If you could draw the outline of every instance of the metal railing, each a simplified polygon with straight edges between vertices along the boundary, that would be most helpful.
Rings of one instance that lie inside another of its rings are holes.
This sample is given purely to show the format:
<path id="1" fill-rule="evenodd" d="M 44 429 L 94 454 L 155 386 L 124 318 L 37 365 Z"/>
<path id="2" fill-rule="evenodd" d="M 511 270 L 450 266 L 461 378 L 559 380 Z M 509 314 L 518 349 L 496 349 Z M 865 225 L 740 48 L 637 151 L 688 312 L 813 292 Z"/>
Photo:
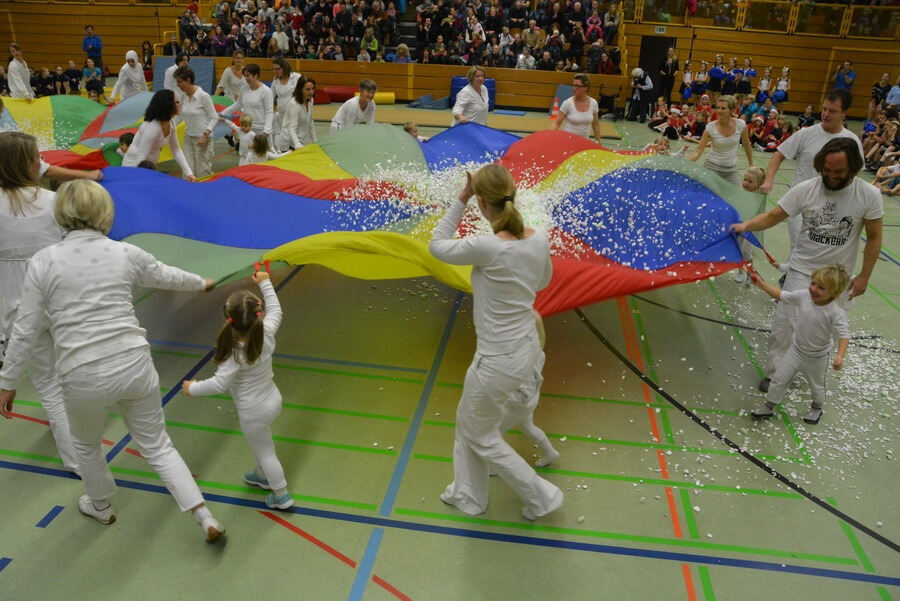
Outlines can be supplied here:
<path id="1" fill-rule="evenodd" d="M 634 23 L 687 25 L 695 27 L 782 33 L 789 34 L 892 40 L 900 40 L 900 7 L 832 4 L 822 4 L 805 0 L 801 2 L 786 0 L 698 0 L 693 14 L 688 8 L 686 0 L 625 0 L 622 4 L 624 21 Z"/>

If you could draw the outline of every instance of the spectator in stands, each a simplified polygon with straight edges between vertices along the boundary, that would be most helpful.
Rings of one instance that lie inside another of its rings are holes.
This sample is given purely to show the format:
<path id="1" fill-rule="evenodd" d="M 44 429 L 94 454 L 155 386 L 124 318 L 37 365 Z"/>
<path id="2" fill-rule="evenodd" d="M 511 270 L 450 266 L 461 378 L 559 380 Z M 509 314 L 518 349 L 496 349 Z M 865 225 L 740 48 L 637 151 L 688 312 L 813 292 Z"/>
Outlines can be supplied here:
<path id="1" fill-rule="evenodd" d="M 407 64 L 412 62 L 409 49 L 405 43 L 400 43 L 397 47 L 396 55 L 393 62 L 396 64 Z"/>
<path id="2" fill-rule="evenodd" d="M 370 56 L 379 51 L 379 42 L 375 35 L 375 31 L 373 27 L 367 27 L 360 42 L 360 47 L 368 52 Z"/>
<path id="3" fill-rule="evenodd" d="M 154 53 L 153 46 L 149 40 L 145 40 L 142 42 L 141 59 L 141 65 L 144 71 L 152 71 Z"/>
<path id="4" fill-rule="evenodd" d="M 194 54 L 197 56 L 211 56 L 213 55 L 210 38 L 203 29 L 200 29 L 197 34 L 194 44 L 196 53 Z"/>
<path id="5" fill-rule="evenodd" d="M 648 73 L 644 72 L 642 68 L 634 68 L 631 74 L 632 76 L 629 110 L 627 119 L 632 121 L 639 120 L 641 124 L 646 121 L 648 111 L 650 102 L 650 95 L 653 87 L 653 83 Z"/>
<path id="6" fill-rule="evenodd" d="M 587 17 L 586 24 L 587 27 L 586 34 L 588 41 L 592 43 L 603 37 L 603 32 L 602 28 L 603 20 L 599 13 L 598 9 L 592 7 L 591 16 Z"/>
<path id="7" fill-rule="evenodd" d="M 515 69 L 535 69 L 536 67 L 534 58 L 531 54 L 529 47 L 524 47 L 518 57 Z"/>
<path id="8" fill-rule="evenodd" d="M 110 96 L 110 101 L 115 102 L 117 97 L 120 93 L 123 101 L 141 92 L 148 91 L 148 89 L 142 66 L 138 62 L 138 56 L 135 51 L 129 50 L 125 56 L 125 62 L 119 71 L 117 80 Z"/>
<path id="9" fill-rule="evenodd" d="M 48 68 L 44 67 L 40 71 L 35 73 L 35 75 L 32 79 L 32 86 L 36 94 L 36 97 L 42 97 L 54 95 L 56 93 L 53 78 Z"/>
<path id="10" fill-rule="evenodd" d="M 532 49 L 532 51 L 540 49 L 543 45 L 543 31 L 538 26 L 536 20 L 531 19 L 526 29 L 521 32 L 522 40 L 525 45 Z"/>
<path id="11" fill-rule="evenodd" d="M 798 128 L 802 128 L 809 127 L 815 124 L 816 120 L 816 117 L 813 112 L 813 105 L 807 105 L 805 112 L 798 117 Z"/>
<path id="12" fill-rule="evenodd" d="M 515 0 L 514 4 L 509 10 L 507 14 L 506 25 L 510 28 L 517 28 L 521 30 L 525 29 L 527 26 L 527 10 L 521 0 Z"/>
<path id="13" fill-rule="evenodd" d="M 56 65 L 55 71 L 52 75 L 53 85 L 55 95 L 64 95 L 68 94 L 69 88 L 69 82 L 62 65 Z"/>
<path id="14" fill-rule="evenodd" d="M 30 81 L 29 68 L 23 57 L 21 47 L 16 43 L 9 43 L 10 60 L 7 70 L 7 84 L 12 98 L 22 98 L 32 102 L 35 96 Z"/>
<path id="15" fill-rule="evenodd" d="M 73 60 L 69 60 L 67 67 L 65 70 L 65 75 L 68 81 L 68 93 L 71 94 L 76 95 L 80 93 L 80 84 L 82 76 L 82 70 L 78 68 Z"/>
<path id="16" fill-rule="evenodd" d="M 556 71 L 556 62 L 551 55 L 550 51 L 544 50 L 540 58 L 536 61 L 535 68 L 536 70 L 547 71 Z"/>
<path id="17" fill-rule="evenodd" d="M 179 19 L 178 26 L 182 43 L 186 40 L 192 39 L 196 37 L 198 30 L 194 23 L 189 10 L 185 10 Z"/>
<path id="18" fill-rule="evenodd" d="M 169 35 L 168 42 L 164 45 L 163 56 L 176 56 L 182 53 L 182 46 L 178 43 L 176 35 L 174 33 Z"/>
<path id="19" fill-rule="evenodd" d="M 614 2 L 610 4 L 609 8 L 603 17 L 603 24 L 604 40 L 606 45 L 611 45 L 616 38 L 621 21 L 621 14 L 618 10 L 618 5 Z"/>
<path id="20" fill-rule="evenodd" d="M 226 56 L 228 45 L 228 38 L 221 25 L 216 25 L 212 33 L 209 37 L 210 55 L 213 56 Z"/>
<path id="21" fill-rule="evenodd" d="M 84 28 L 85 36 L 83 39 L 82 46 L 87 58 L 91 59 L 97 67 L 103 70 L 102 55 L 102 51 L 103 45 L 100 37 L 95 35 L 93 27 L 89 25 Z"/>
<path id="22" fill-rule="evenodd" d="M 82 78 L 84 82 L 84 86 L 87 91 L 96 93 L 99 99 L 104 96 L 104 79 L 102 73 L 98 67 L 96 67 L 92 59 L 86 59 L 84 68 L 82 71 Z"/>
<path id="23" fill-rule="evenodd" d="M 883 104 L 891 89 L 891 86 L 889 82 L 890 73 L 883 73 L 879 81 L 873 84 L 872 89 L 870 102 L 869 103 L 867 119 L 871 121 L 874 117 L 876 109 Z"/>
<path id="24" fill-rule="evenodd" d="M 856 77 L 856 73 L 852 70 L 852 61 L 844 61 L 835 72 L 831 79 L 834 89 L 841 89 L 849 91 L 852 91 L 852 87 Z"/>
<path id="25" fill-rule="evenodd" d="M 679 70 L 678 60 L 675 54 L 675 49 L 671 47 L 667 49 L 666 57 L 660 63 L 658 70 L 660 77 L 660 95 L 665 98 L 667 107 L 671 101 L 671 94 L 674 87 L 675 75 Z M 682 85 L 683 89 L 689 89 L 691 85 L 692 81 L 685 81 Z M 688 70 L 686 65 L 685 71 L 687 74 Z"/>

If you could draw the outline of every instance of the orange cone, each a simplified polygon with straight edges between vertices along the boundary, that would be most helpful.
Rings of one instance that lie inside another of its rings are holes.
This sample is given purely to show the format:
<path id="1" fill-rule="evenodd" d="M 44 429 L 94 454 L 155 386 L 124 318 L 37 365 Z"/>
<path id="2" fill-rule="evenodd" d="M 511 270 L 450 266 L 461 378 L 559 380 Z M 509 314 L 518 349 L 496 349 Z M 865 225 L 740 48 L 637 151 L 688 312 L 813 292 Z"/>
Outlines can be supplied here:
<path id="1" fill-rule="evenodd" d="M 559 108 L 558 97 L 555 97 L 551 113 L 549 118 L 552 120 L 556 120 L 558 117 L 559 112 Z"/>

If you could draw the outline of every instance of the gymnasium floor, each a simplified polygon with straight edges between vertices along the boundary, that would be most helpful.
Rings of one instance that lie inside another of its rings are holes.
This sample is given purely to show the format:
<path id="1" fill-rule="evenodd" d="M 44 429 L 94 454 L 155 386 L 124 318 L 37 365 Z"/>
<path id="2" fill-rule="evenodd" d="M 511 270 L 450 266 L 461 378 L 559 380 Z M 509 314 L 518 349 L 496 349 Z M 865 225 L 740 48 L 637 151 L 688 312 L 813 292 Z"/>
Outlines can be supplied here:
<path id="1" fill-rule="evenodd" d="M 562 509 L 533 523 L 521 518 L 519 502 L 502 482 L 492 481 L 490 509 L 482 516 L 467 517 L 437 499 L 450 479 L 454 412 L 474 343 L 470 298 L 428 279 L 375 282 L 352 280 L 316 266 L 278 268 L 273 277 L 286 315 L 277 340 L 276 381 L 284 396 L 284 411 L 274 426 L 277 448 L 297 504 L 290 512 L 269 511 L 259 490 L 245 487 L 240 476 L 252 463 L 229 398 L 187 398 L 177 393 L 184 378 L 211 375 L 210 351 L 226 296 L 249 281 L 236 276 L 209 294 L 136 292 L 138 317 L 146 327 L 161 380 L 170 435 L 195 475 L 215 514 L 228 528 L 227 544 L 206 545 L 191 517 L 182 514 L 130 444 L 120 417 L 112 415 L 105 436 L 120 489 L 113 500 L 119 519 L 107 528 L 77 513 L 81 483 L 63 471 L 31 385 L 22 385 L 16 419 L 0 424 L 0 600 L 152 599 L 453 600 L 884 600 L 900 598 L 897 507 L 898 353 L 900 303 L 898 201 L 886 197 L 884 250 L 867 292 L 850 313 L 854 339 L 842 372 L 828 374 L 829 403 L 818 427 L 801 422 L 809 401 L 805 382 L 793 388 L 779 418 L 757 424 L 745 413 L 764 398 L 756 389 L 773 305 L 762 292 L 735 283 L 730 276 L 609 301 L 548 318 L 545 381 L 536 421 L 551 436 L 562 457 L 540 473 L 566 492 Z M 639 148 L 653 138 L 646 126 L 618 121 L 621 140 L 603 140 L 610 148 Z M 785 258 L 786 230 L 779 228 L 766 235 L 766 246 L 777 258 Z M 530 461 L 536 451 L 518 432 L 506 437 Z M 784 167 L 770 201 L 783 195 L 792 172 Z M 218 168 L 234 165 L 234 153 L 220 142 Z M 809 499 L 764 470 L 765 466 L 808 493 Z M 756 263 L 767 280 L 778 274 L 759 257 Z M 815 501 L 835 509 L 864 528 L 853 527 Z M 720 441 L 727 437 L 744 455 Z"/>

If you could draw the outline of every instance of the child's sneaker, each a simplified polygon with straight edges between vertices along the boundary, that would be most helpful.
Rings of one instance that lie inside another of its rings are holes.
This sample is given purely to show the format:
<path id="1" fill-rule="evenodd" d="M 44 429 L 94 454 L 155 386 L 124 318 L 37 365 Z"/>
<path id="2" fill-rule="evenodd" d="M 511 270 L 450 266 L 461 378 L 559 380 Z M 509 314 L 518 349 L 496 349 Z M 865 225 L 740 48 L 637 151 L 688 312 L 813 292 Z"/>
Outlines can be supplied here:
<path id="1" fill-rule="evenodd" d="M 818 424 L 823 413 L 822 408 L 812 406 L 808 412 L 803 416 L 803 420 L 805 423 L 813 425 Z"/>
<path id="2" fill-rule="evenodd" d="M 770 418 L 774 416 L 774 408 L 767 403 L 763 403 L 763 404 L 756 408 L 751 411 L 752 417 L 759 420 L 764 419 Z"/>
<path id="3" fill-rule="evenodd" d="M 274 492 L 269 494 L 268 494 L 265 500 L 266 505 L 271 508 L 286 509 L 294 505 L 294 500 L 289 492 L 285 492 L 283 495 L 277 496 Z"/>
<path id="4" fill-rule="evenodd" d="M 78 507 L 80 512 L 85 515 L 93 518 L 102 524 L 107 525 L 114 523 L 116 518 L 115 511 L 110 503 L 105 509 L 97 509 L 89 496 L 85 494 L 80 496 L 78 503 Z"/>
<path id="5" fill-rule="evenodd" d="M 268 481 L 265 477 L 261 476 L 255 471 L 248 472 L 244 474 L 244 480 L 247 485 L 258 487 L 265 490 L 271 490 L 271 486 L 269 485 Z"/>
<path id="6" fill-rule="evenodd" d="M 741 284 L 748 282 L 748 277 L 746 272 L 742 270 L 738 270 L 734 277 L 734 282 Z"/>
<path id="7" fill-rule="evenodd" d="M 201 527 L 206 538 L 206 542 L 212 544 L 225 534 L 225 529 L 213 516 L 207 516 L 201 522 Z"/>

